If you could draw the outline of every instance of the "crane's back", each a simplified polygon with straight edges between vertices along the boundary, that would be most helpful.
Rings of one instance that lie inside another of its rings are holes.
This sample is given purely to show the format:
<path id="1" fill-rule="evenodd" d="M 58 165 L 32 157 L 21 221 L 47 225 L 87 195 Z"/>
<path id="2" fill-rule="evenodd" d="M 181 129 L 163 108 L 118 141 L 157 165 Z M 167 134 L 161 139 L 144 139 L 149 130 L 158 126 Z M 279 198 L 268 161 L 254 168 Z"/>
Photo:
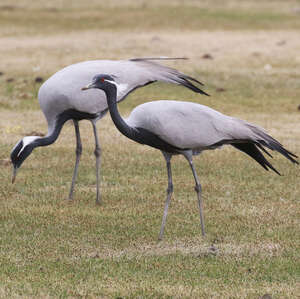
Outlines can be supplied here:
<path id="1" fill-rule="evenodd" d="M 98 60 L 82 62 L 68 66 L 51 76 L 41 87 L 38 95 L 40 105 L 49 123 L 53 121 L 57 116 L 66 110 L 72 109 L 78 111 L 91 114 L 99 114 L 103 115 L 107 110 L 107 104 L 105 95 L 102 90 L 92 89 L 82 92 L 81 88 L 91 82 L 94 76 L 98 74 L 106 74 L 114 76 L 116 83 L 122 85 L 122 89 L 118 90 L 117 101 L 124 99 L 128 93 L 137 88 L 156 81 L 162 81 L 175 84 L 180 84 L 196 92 L 203 93 L 201 89 L 192 84 L 190 80 L 200 83 L 197 80 L 183 74 L 174 69 L 153 62 L 146 59 L 137 59 L 133 60 Z"/>
<path id="2" fill-rule="evenodd" d="M 93 114 L 98 113 L 107 109 L 106 99 L 103 91 L 97 89 L 93 89 L 83 92 L 80 88 L 91 82 L 92 78 L 97 74 L 106 72 L 113 73 L 119 72 L 120 66 L 116 64 L 116 61 L 108 61 L 102 60 L 100 61 L 87 61 L 71 65 L 59 71 L 50 77 L 41 87 L 38 95 L 40 106 L 48 120 L 54 118 L 59 114 L 68 109 L 73 109 L 79 111 Z"/>
<path id="3" fill-rule="evenodd" d="M 202 150 L 206 149 L 223 140 L 242 139 L 253 135 L 252 130 L 248 127 L 248 123 L 238 119 L 227 116 L 217 111 L 206 106 L 195 103 L 176 101 L 157 101 L 150 102 L 140 105 L 134 109 L 126 121 L 131 127 L 140 127 L 148 130 L 160 137 L 163 140 L 174 146 L 184 149 L 188 148 L 193 149 Z"/>

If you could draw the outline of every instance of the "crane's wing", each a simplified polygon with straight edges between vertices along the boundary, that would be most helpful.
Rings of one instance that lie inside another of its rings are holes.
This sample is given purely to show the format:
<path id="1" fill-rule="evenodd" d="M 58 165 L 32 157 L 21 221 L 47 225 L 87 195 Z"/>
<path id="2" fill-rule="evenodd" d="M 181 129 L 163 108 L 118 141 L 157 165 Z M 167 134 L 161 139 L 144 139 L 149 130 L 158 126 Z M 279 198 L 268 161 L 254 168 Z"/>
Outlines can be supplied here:
<path id="1" fill-rule="evenodd" d="M 298 164 L 295 159 L 297 156 L 287 150 L 276 140 L 266 133 L 264 129 L 239 119 L 227 116 L 217 111 L 206 106 L 190 102 L 164 101 L 157 101 L 143 104 L 134 109 L 127 120 L 128 124 L 134 127 L 140 127 L 153 133 L 169 144 L 182 149 L 192 149 L 194 153 L 198 153 L 204 150 L 217 148 L 225 144 L 230 144 L 247 154 L 257 161 L 260 165 L 266 169 L 270 168 L 279 174 L 276 170 L 266 159 L 263 155 L 260 150 L 270 155 L 263 147 L 276 151 L 280 153 L 292 162 Z"/>
<path id="2" fill-rule="evenodd" d="M 134 127 L 141 127 L 148 130 L 157 135 L 163 140 L 170 144 L 182 149 L 204 150 L 209 148 L 221 146 L 220 142 L 224 140 L 241 139 L 250 134 L 249 130 L 240 127 L 236 120 L 206 106 L 190 102 L 172 101 L 157 101 L 153 102 L 148 102 L 138 106 L 131 113 L 127 120 L 128 124 Z"/>
<path id="3" fill-rule="evenodd" d="M 135 71 L 136 71 L 136 75 L 130 71 L 133 67 L 131 64 L 128 64 L 128 69 L 125 69 L 125 72 L 118 83 L 122 83 L 122 81 L 126 83 L 128 79 L 132 81 L 128 84 L 132 86 L 129 88 L 129 92 L 125 96 L 130 92 L 135 89 L 142 86 L 152 83 L 156 81 L 161 81 L 176 84 L 182 85 L 188 88 L 197 93 L 209 95 L 202 90 L 197 85 L 203 86 L 203 83 L 194 78 L 184 74 L 175 69 L 168 67 L 162 65 L 154 62 L 153 60 L 166 60 L 187 59 L 185 58 L 175 58 L 161 57 L 157 58 L 135 58 L 128 61 L 136 63 L 134 67 Z M 128 72 L 132 78 L 128 78 Z"/>
<path id="4" fill-rule="evenodd" d="M 100 73 L 113 75 L 118 83 L 122 85 L 122 89 L 117 96 L 119 101 L 123 100 L 129 93 L 138 88 L 157 81 L 162 81 L 182 85 L 196 92 L 206 94 L 196 85 L 203 85 L 199 81 L 176 70 L 159 64 L 154 62 L 148 58 L 144 59 L 136 59 L 129 60 L 99 60 L 82 62 L 68 66 L 59 71 L 50 77 L 40 88 L 38 96 L 40 105 L 49 123 L 53 122 L 56 117 L 65 110 L 72 109 L 93 115 L 97 114 L 100 117 L 106 113 L 107 109 L 107 104 L 105 95 L 102 90 L 92 89 L 83 92 L 80 88 L 90 83 L 95 75 Z M 160 60 L 166 58 L 157 58 Z"/>

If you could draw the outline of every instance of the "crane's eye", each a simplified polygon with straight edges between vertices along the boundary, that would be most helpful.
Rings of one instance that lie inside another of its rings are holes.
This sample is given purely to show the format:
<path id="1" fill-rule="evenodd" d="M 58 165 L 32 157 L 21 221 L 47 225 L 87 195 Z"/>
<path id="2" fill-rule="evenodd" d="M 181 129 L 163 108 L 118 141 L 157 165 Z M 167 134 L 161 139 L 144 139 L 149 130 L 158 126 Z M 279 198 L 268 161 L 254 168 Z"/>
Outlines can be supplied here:
<path id="1" fill-rule="evenodd" d="M 105 79 L 103 77 L 99 80 L 103 83 L 104 83 Z"/>

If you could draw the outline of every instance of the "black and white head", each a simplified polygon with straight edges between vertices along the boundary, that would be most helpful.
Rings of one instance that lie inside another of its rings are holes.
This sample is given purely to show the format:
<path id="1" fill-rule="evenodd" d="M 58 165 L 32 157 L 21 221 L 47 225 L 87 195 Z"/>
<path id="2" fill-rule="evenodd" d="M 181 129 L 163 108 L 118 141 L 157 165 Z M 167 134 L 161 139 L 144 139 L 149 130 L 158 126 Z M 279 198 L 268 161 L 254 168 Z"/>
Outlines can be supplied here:
<path id="1" fill-rule="evenodd" d="M 38 136 L 26 136 L 17 143 L 12 150 L 10 156 L 13 167 L 12 183 L 14 183 L 16 176 L 18 170 L 27 157 L 31 154 L 32 150 L 37 146 L 36 140 L 41 138 Z"/>
<path id="2" fill-rule="evenodd" d="M 128 84 L 122 83 L 117 82 L 117 77 L 113 75 L 103 74 L 99 74 L 94 76 L 91 83 L 86 86 L 81 88 L 81 90 L 85 90 L 94 88 L 103 90 L 105 91 L 110 89 L 113 87 L 117 89 L 117 95 L 118 97 L 124 95 L 127 91 L 128 93 Z"/>
<path id="3" fill-rule="evenodd" d="M 117 100 L 124 98 L 131 90 L 130 85 L 126 83 L 118 82 L 118 77 L 114 75 L 103 74 L 99 74 L 94 76 L 91 83 L 86 86 L 81 88 L 81 90 L 86 90 L 95 88 L 96 89 L 100 89 L 106 92 L 113 89 L 116 89 L 117 95 Z"/>
<path id="4" fill-rule="evenodd" d="M 94 76 L 91 83 L 86 86 L 81 88 L 83 90 L 85 90 L 95 88 L 104 90 L 112 86 L 118 87 L 118 85 L 115 81 L 115 76 L 104 74 L 99 74 Z"/>

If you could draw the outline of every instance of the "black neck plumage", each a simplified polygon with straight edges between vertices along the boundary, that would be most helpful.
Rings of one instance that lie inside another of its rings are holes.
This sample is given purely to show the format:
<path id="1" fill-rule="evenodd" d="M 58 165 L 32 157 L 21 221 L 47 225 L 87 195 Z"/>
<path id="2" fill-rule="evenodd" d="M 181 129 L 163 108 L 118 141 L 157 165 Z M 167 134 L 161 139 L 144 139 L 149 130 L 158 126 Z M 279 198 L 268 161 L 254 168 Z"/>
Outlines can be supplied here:
<path id="1" fill-rule="evenodd" d="M 65 122 L 71 119 L 79 120 L 86 119 L 95 119 L 100 115 L 98 114 L 92 114 L 84 112 L 81 112 L 74 109 L 68 109 L 63 112 L 57 116 L 55 123 L 54 128 L 48 135 L 35 140 L 34 143 L 35 147 L 42 146 L 46 146 L 51 144 L 55 142 L 57 139 Z"/>
<path id="2" fill-rule="evenodd" d="M 104 91 L 106 95 L 107 99 L 108 106 L 111 117 L 115 125 L 120 132 L 127 137 L 141 144 L 146 144 L 150 146 L 161 150 L 166 152 L 173 153 L 178 153 L 181 149 L 171 145 L 163 140 L 158 136 L 146 129 L 138 127 L 132 127 L 127 124 L 121 116 L 118 110 L 117 105 L 117 88 L 113 85 L 109 85 L 111 86 L 106 87 Z"/>
<path id="3" fill-rule="evenodd" d="M 129 138 L 136 141 L 136 129 L 129 126 L 124 120 L 121 116 L 118 110 L 117 105 L 117 90 L 115 86 L 111 85 L 104 90 L 105 93 L 107 98 L 107 102 L 110 114 L 113 121 L 118 130 L 124 135 Z"/>

